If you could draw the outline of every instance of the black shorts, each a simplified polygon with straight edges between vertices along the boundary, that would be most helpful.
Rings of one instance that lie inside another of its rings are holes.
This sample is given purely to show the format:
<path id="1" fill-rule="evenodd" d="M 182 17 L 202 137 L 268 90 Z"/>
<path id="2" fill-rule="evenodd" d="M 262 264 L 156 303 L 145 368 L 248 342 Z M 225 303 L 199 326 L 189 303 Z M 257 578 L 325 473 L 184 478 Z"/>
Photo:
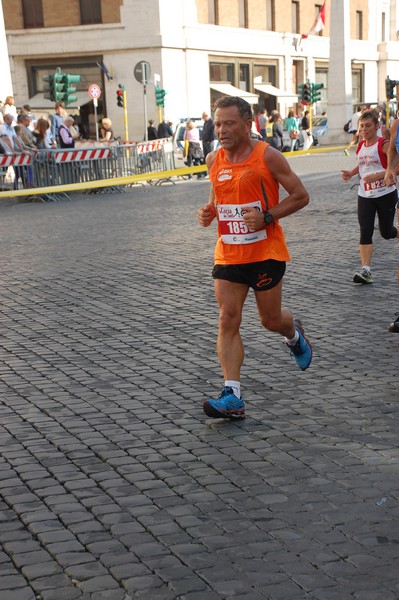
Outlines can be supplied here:
<path id="1" fill-rule="evenodd" d="M 257 291 L 265 291 L 273 288 L 280 282 L 284 275 L 286 268 L 286 263 L 283 261 L 278 261 L 270 259 L 263 261 L 245 264 L 229 265 L 215 265 L 212 272 L 212 278 L 217 279 L 226 280 L 232 282 L 246 285 Z"/>

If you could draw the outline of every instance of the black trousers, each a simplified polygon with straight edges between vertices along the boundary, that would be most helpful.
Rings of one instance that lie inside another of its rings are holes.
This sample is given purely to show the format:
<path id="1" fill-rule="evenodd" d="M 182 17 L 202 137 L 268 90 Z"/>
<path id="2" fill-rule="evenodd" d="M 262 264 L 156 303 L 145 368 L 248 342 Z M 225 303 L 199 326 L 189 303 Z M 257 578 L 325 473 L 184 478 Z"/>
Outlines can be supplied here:
<path id="1" fill-rule="evenodd" d="M 358 196 L 358 220 L 360 227 L 360 244 L 365 245 L 372 244 L 372 240 L 374 229 L 375 215 L 378 214 L 378 223 L 381 236 L 385 239 L 391 239 L 397 237 L 397 230 L 394 225 L 395 211 L 398 200 L 397 190 L 377 198 Z"/>

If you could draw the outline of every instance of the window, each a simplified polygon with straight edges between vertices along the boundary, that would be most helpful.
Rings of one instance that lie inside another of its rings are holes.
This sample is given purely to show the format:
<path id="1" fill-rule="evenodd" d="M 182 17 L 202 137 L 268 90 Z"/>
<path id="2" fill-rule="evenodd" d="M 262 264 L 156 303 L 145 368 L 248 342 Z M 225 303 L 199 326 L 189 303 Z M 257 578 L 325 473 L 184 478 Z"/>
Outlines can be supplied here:
<path id="1" fill-rule="evenodd" d="M 275 86 L 276 84 L 276 65 L 254 64 L 253 71 L 253 77 L 255 82 L 262 83 L 269 83 Z"/>
<path id="2" fill-rule="evenodd" d="M 384 12 L 382 12 L 381 29 L 381 40 L 382 42 L 386 41 L 386 13 Z"/>
<path id="3" fill-rule="evenodd" d="M 81 24 L 91 24 L 102 23 L 101 6 L 101 0 L 80 0 L 80 4 Z"/>
<path id="4" fill-rule="evenodd" d="M 324 68 L 316 68 L 315 77 L 315 83 L 322 83 L 324 87 L 320 89 L 320 101 L 317 102 L 315 106 L 317 114 L 321 114 L 323 111 L 327 111 L 328 82 L 328 70 Z"/>
<path id="5" fill-rule="evenodd" d="M 355 37 L 360 40 L 363 39 L 363 15 L 362 11 L 356 11 L 356 32 Z"/>
<path id="6" fill-rule="evenodd" d="M 218 0 L 208 0 L 208 20 L 209 24 L 213 24 L 218 25 L 219 23 L 219 11 Z"/>
<path id="7" fill-rule="evenodd" d="M 24 28 L 34 28 L 43 27 L 44 25 L 43 17 L 42 0 L 23 0 L 22 3 L 23 14 Z"/>
<path id="8" fill-rule="evenodd" d="M 222 63 L 210 62 L 210 81 L 217 82 L 228 82 L 235 86 L 235 67 L 234 63 Z"/>
<path id="9" fill-rule="evenodd" d="M 320 12 L 322 8 L 322 5 L 320 4 L 315 4 L 315 20 L 318 19 Z M 316 35 L 322 36 L 322 28 Z"/>
<path id="10" fill-rule="evenodd" d="M 276 30 L 275 29 L 275 1 L 273 0 L 267 0 L 266 3 L 266 29 L 272 31 Z"/>
<path id="11" fill-rule="evenodd" d="M 239 0 L 239 27 L 248 28 L 248 0 Z"/>
<path id="12" fill-rule="evenodd" d="M 363 71 L 360 67 L 360 69 L 352 70 L 352 100 L 353 104 L 355 104 L 363 102 Z"/>
<path id="13" fill-rule="evenodd" d="M 239 67 L 239 87 L 241 90 L 250 91 L 250 65 L 248 64 L 240 64 Z"/>
<path id="14" fill-rule="evenodd" d="M 292 32 L 295 33 L 300 33 L 299 11 L 299 1 L 292 1 L 291 5 L 292 7 L 292 11 L 291 9 L 292 15 Z"/>

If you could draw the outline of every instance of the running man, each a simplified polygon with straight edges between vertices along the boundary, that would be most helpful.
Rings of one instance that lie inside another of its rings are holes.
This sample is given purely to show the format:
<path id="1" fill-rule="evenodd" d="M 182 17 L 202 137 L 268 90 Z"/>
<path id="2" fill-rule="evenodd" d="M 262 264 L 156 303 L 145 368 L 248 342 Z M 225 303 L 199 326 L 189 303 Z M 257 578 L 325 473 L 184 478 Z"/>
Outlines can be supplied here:
<path id="1" fill-rule="evenodd" d="M 362 140 L 359 144 L 356 152 L 358 164 L 354 169 L 341 171 L 343 180 L 347 181 L 356 175 L 360 176 L 358 191 L 358 219 L 360 227 L 360 244 L 359 248 L 362 267 L 353 277 L 354 283 L 367 284 L 373 283 L 371 271 L 371 265 L 373 250 L 372 237 L 373 239 L 375 216 L 377 212 L 380 232 L 383 239 L 392 239 L 398 237 L 398 230 L 393 224 L 398 197 L 395 183 L 386 185 L 384 178 L 387 165 L 387 158 L 389 143 L 386 138 L 378 136 L 378 114 L 372 110 L 367 110 L 362 113 L 359 121 L 360 133 Z"/>
<path id="2" fill-rule="evenodd" d="M 250 288 L 254 290 L 260 321 L 263 327 L 284 336 L 292 354 L 300 368 L 305 371 L 312 361 L 312 350 L 299 320 L 294 321 L 290 312 L 282 306 L 282 281 L 289 256 L 284 235 L 278 220 L 299 210 L 308 204 L 309 196 L 303 185 L 280 152 L 270 147 L 268 143 L 250 138 L 252 119 L 251 106 L 240 97 L 224 97 L 217 102 L 214 121 L 216 133 L 221 145 L 220 149 L 208 155 L 207 164 L 211 185 L 210 202 L 198 210 L 197 217 L 201 226 L 208 227 L 216 216 L 218 221 L 218 239 L 215 251 L 215 262 L 213 273 L 215 293 L 219 306 L 219 326 L 217 349 L 224 380 L 224 386 L 218 398 L 205 401 L 203 407 L 205 415 L 216 418 L 224 417 L 239 418 L 245 417 L 245 406 L 241 394 L 240 373 L 244 358 L 244 349 L 240 331 L 243 306 Z M 279 204 L 279 183 L 289 194 Z"/>
<path id="3" fill-rule="evenodd" d="M 387 186 L 396 185 L 397 176 L 399 172 L 399 119 L 396 119 L 392 124 L 390 130 L 391 134 L 388 152 L 388 164 L 385 176 L 385 183 Z M 389 325 L 388 330 L 394 333 L 399 333 L 399 313 L 396 313 L 396 319 Z M 397 222 L 399 225 L 399 206 L 398 204 L 397 217 Z M 397 273 L 399 279 L 399 267 Z"/>

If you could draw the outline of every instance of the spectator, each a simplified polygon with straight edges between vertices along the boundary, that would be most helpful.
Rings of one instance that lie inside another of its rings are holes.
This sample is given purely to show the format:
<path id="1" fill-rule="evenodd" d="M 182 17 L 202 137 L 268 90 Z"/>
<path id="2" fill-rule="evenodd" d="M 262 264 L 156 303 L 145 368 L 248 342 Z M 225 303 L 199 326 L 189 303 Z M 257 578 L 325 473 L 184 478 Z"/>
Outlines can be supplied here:
<path id="1" fill-rule="evenodd" d="M 158 139 L 158 131 L 156 127 L 154 125 L 154 120 L 150 119 L 149 121 L 149 125 L 147 128 L 147 139 L 150 140 L 154 140 Z"/>
<path id="2" fill-rule="evenodd" d="M 74 120 L 72 116 L 67 116 L 62 123 L 59 128 L 60 148 L 75 148 L 75 139 L 71 132 L 71 128 L 73 128 Z"/>
<path id="3" fill-rule="evenodd" d="M 30 125 L 29 127 L 32 132 L 36 124 L 37 120 L 29 104 L 24 104 L 20 112 L 20 114 L 27 114 L 30 118 Z"/>
<path id="4" fill-rule="evenodd" d="M 102 142 L 111 142 L 115 141 L 115 137 L 114 132 L 112 127 L 112 123 L 111 119 L 104 117 L 102 120 L 102 126 L 100 130 L 101 137 L 99 141 Z"/>
<path id="5" fill-rule="evenodd" d="M 14 183 L 13 187 L 15 190 L 19 189 L 19 179 L 21 179 L 22 185 L 25 188 L 29 188 L 33 187 L 33 176 L 32 167 L 27 165 L 25 166 L 14 166 Z M 32 151 L 32 149 L 25 147 L 21 134 L 22 130 L 26 128 L 21 125 L 16 125 L 14 128 L 15 133 L 14 148 L 15 146 L 15 140 L 18 140 L 18 145 L 22 146 L 26 150 Z"/>
<path id="6" fill-rule="evenodd" d="M 187 122 L 187 123 L 183 139 L 188 142 L 188 146 L 186 159 L 186 165 L 189 167 L 204 164 L 202 148 L 201 147 L 200 140 L 199 131 L 192 120 Z M 204 173 L 198 173 L 198 179 L 207 175 Z M 191 178 L 191 175 L 188 176 Z"/>
<path id="7" fill-rule="evenodd" d="M 19 136 L 25 148 L 25 149 L 32 150 L 36 149 L 36 141 L 35 137 L 32 132 L 31 127 L 31 118 L 27 113 L 21 112 L 17 118 L 17 122 L 20 127 Z"/>
<path id="8" fill-rule="evenodd" d="M 258 118 L 259 128 L 259 132 L 264 142 L 266 139 L 266 126 L 268 119 L 266 109 L 262 108 L 259 113 Z"/>
<path id="9" fill-rule="evenodd" d="M 39 150 L 56 148 L 57 145 L 55 139 L 54 139 L 50 130 L 50 126 L 48 120 L 43 118 L 39 118 L 33 133 L 37 141 L 36 144 Z"/>
<path id="10" fill-rule="evenodd" d="M 7 96 L 5 100 L 4 105 L 2 110 L 3 114 L 3 119 L 6 114 L 11 114 L 15 123 L 17 120 L 17 110 L 15 105 L 15 101 L 13 96 Z"/>
<path id="11" fill-rule="evenodd" d="M 58 146 L 60 141 L 59 136 L 59 126 L 63 123 L 64 119 L 67 115 L 65 108 L 64 102 L 55 102 L 55 113 L 51 119 L 51 132 L 52 136 L 56 142 Z"/>
<path id="12" fill-rule="evenodd" d="M 274 111 L 266 127 L 266 141 L 273 147 L 281 151 L 283 147 L 283 132 L 281 115 L 276 111 Z"/>
<path id="13" fill-rule="evenodd" d="M 287 118 L 285 123 L 286 129 L 290 137 L 291 143 L 290 151 L 294 151 L 295 149 L 296 141 L 299 135 L 297 119 L 296 119 L 292 110 L 290 110 Z"/>
<path id="14" fill-rule="evenodd" d="M 169 123 L 164 120 L 159 124 L 158 129 L 158 139 L 167 138 L 172 137 L 173 133 L 170 123 Z"/>
<path id="15" fill-rule="evenodd" d="M 215 133 L 213 119 L 209 116 L 207 112 L 202 112 L 202 118 L 204 121 L 202 136 L 203 155 L 204 161 L 207 155 L 213 150 L 213 143 L 215 139 Z"/>
<path id="16" fill-rule="evenodd" d="M 312 144 L 313 140 L 312 134 L 310 128 L 309 115 L 309 111 L 305 111 L 304 115 L 302 118 L 301 125 L 303 141 L 303 148 L 304 150 L 308 150 Z"/>
<path id="17" fill-rule="evenodd" d="M 14 119 L 13 115 L 10 113 L 6 113 L 3 118 L 4 118 L 4 123 L 0 127 L 0 132 L 1 142 L 3 146 L 7 153 L 18 154 L 22 153 L 26 153 L 22 143 L 19 139 L 12 124 Z"/>

